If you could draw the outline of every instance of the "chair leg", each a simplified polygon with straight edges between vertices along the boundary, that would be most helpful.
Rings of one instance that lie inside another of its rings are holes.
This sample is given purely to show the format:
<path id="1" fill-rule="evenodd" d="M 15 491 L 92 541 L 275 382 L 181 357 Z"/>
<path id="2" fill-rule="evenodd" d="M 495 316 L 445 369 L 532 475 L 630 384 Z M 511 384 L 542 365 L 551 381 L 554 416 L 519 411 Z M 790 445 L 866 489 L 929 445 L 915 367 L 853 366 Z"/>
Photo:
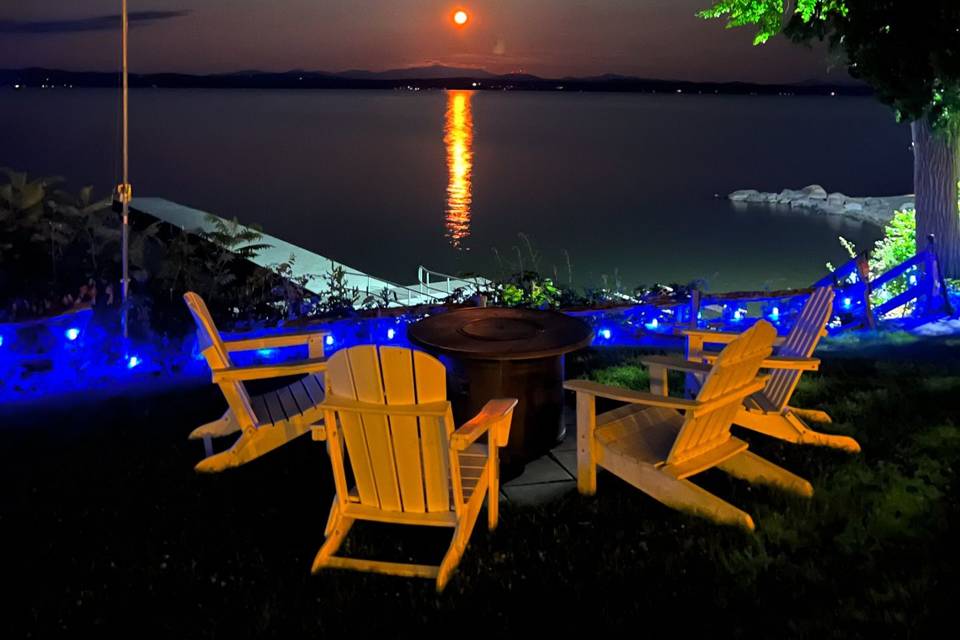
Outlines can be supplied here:
<path id="1" fill-rule="evenodd" d="M 332 510 L 330 521 L 327 526 L 328 533 L 325 541 L 318 552 L 316 556 L 311 569 L 311 573 L 316 573 L 327 564 L 329 560 L 338 549 L 348 533 L 354 522 L 353 518 L 343 516 L 338 507 L 337 507 L 335 514 Z"/>
<path id="2" fill-rule="evenodd" d="M 750 515 L 685 479 L 679 479 L 653 466 L 616 451 L 605 449 L 603 466 L 613 474 L 662 503 L 672 508 L 701 516 L 722 524 L 736 525 L 752 531 L 755 526 Z"/>
<path id="3" fill-rule="evenodd" d="M 455 528 L 452 542 L 440 565 L 436 581 L 437 591 L 442 592 L 460 561 L 465 550 L 479 514 L 480 507 L 482 500 L 470 500 Z"/>
<path id="4" fill-rule="evenodd" d="M 664 504 L 675 509 L 704 517 L 718 523 L 739 526 L 751 531 L 755 528 L 753 520 L 750 515 L 689 481 L 676 479 L 661 473 L 662 479 L 654 485 L 647 485 L 639 488 L 652 497 Z"/>
<path id="5" fill-rule="evenodd" d="M 772 485 L 805 497 L 810 497 L 813 493 L 813 487 L 808 481 L 777 465 L 749 451 L 744 451 L 718 465 L 718 467 L 731 475 L 748 481 Z"/>
<path id="6" fill-rule="evenodd" d="M 577 483 L 578 491 L 584 495 L 595 495 L 597 487 L 597 458 L 595 437 L 596 423 L 596 413 L 595 398 L 587 393 L 577 392 L 576 397 L 577 425 Z"/>
<path id="7" fill-rule="evenodd" d="M 762 412 L 757 412 L 744 409 L 740 410 L 734 422 L 738 425 L 792 443 L 833 447 L 853 453 L 858 453 L 861 449 L 859 443 L 851 437 L 824 433 L 812 430 L 804 422 L 793 410 L 788 408 L 784 413 Z"/>
<path id="8" fill-rule="evenodd" d="M 330 535 L 339 520 L 340 514 L 340 505 L 339 496 L 335 495 L 333 501 L 324 532 L 325 537 Z"/>
<path id="9" fill-rule="evenodd" d="M 199 473 L 217 473 L 240 465 L 241 463 L 233 447 L 224 451 L 206 457 L 194 466 L 194 470 Z"/>
<path id="10" fill-rule="evenodd" d="M 497 528 L 499 513 L 499 462 L 495 442 L 490 447 L 491 451 L 489 455 L 487 464 L 488 484 L 487 504 L 488 526 L 488 531 L 493 531 Z M 493 440 L 492 436 L 489 436 Z"/>
<path id="11" fill-rule="evenodd" d="M 792 407 L 788 407 L 788 410 L 805 421 L 823 424 L 832 424 L 832 418 L 825 411 L 807 409 L 803 409 Z"/>
<path id="12" fill-rule="evenodd" d="M 662 503 L 679 511 L 683 511 L 707 518 L 721 524 L 729 524 L 742 527 L 750 531 L 754 530 L 753 520 L 748 513 L 737 508 L 728 502 L 719 498 L 708 491 L 699 487 L 688 480 L 678 480 L 662 473 L 662 479 L 652 486 L 637 487 L 643 492 Z"/>
<path id="13" fill-rule="evenodd" d="M 189 434 L 189 439 L 194 439 L 216 437 L 222 437 L 240 431 L 241 427 L 232 410 L 228 409 L 219 419 L 196 428 Z"/>
<path id="14" fill-rule="evenodd" d="M 208 457 L 203 460 L 195 466 L 195 471 L 208 473 L 217 472 L 230 468 L 239 466 L 251 461 L 301 436 L 310 431 L 310 425 L 305 425 L 285 423 L 281 425 L 266 425 L 245 430 L 237 440 L 229 449 Z"/>

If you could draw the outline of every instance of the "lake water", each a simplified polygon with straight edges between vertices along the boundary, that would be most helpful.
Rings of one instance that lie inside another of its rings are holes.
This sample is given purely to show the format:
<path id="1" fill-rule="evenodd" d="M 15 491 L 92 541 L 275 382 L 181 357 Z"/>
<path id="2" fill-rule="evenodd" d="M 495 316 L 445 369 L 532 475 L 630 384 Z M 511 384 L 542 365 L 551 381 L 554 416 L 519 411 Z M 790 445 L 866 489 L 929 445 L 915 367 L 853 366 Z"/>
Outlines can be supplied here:
<path id="1" fill-rule="evenodd" d="M 527 269 L 533 261 L 518 234 L 526 234 L 539 256 L 539 269 L 584 286 L 619 277 L 624 286 L 703 279 L 714 290 L 807 285 L 824 274 L 824 262 L 844 260 L 839 234 L 864 247 L 878 238 L 881 230 L 835 217 L 806 216 L 759 207 L 737 208 L 722 197 L 739 188 L 777 190 L 815 183 L 853 195 L 895 195 L 913 190 L 909 129 L 894 123 L 890 110 L 869 98 L 750 97 L 674 95 L 456 92 L 136 90 L 131 95 L 131 178 L 136 196 L 158 196 L 263 227 L 265 231 L 369 273 L 404 283 L 414 282 L 418 264 L 449 273 L 469 271 L 491 275 L 516 266 L 518 250 Z M 118 181 L 117 95 L 105 90 L 34 90 L 0 90 L 0 164 L 42 175 L 64 175 L 72 188 L 92 183 L 103 195 Z"/>

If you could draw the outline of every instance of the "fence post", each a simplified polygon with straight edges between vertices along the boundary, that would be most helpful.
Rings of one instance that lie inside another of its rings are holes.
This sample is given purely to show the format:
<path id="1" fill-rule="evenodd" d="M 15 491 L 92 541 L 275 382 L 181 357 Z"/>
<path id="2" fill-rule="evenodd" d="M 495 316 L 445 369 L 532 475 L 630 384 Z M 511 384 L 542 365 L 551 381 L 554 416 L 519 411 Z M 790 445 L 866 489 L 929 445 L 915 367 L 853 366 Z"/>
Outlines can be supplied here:
<path id="1" fill-rule="evenodd" d="M 688 336 L 685 342 L 685 356 L 688 361 L 702 362 L 703 350 L 703 343 L 701 337 Z M 702 301 L 702 294 L 698 287 L 694 287 L 691 291 L 690 298 L 690 313 L 689 328 L 694 330 L 698 328 L 698 316 L 700 312 Z M 692 372 L 685 375 L 685 396 L 689 398 L 694 397 L 699 390 L 701 382 Z"/>
<path id="2" fill-rule="evenodd" d="M 870 251 L 866 250 L 856 256 L 856 265 L 859 277 L 864 286 L 863 289 L 863 301 L 865 321 L 868 328 L 872 330 L 876 328 L 876 321 L 871 304 L 871 292 L 872 294 L 869 264 L 869 259 Z"/>
<path id="3" fill-rule="evenodd" d="M 928 281 L 927 313 L 932 313 L 936 310 L 943 309 L 948 315 L 952 315 L 953 311 L 945 281 L 939 268 L 939 261 L 936 251 L 935 234 L 929 234 L 925 260 L 925 275 Z M 939 297 L 940 304 L 936 303 Z"/>
<path id="4" fill-rule="evenodd" d="M 699 288 L 695 287 L 691 290 L 690 299 L 690 313 L 689 326 L 692 330 L 698 328 L 698 317 L 701 306 L 701 293 Z"/>

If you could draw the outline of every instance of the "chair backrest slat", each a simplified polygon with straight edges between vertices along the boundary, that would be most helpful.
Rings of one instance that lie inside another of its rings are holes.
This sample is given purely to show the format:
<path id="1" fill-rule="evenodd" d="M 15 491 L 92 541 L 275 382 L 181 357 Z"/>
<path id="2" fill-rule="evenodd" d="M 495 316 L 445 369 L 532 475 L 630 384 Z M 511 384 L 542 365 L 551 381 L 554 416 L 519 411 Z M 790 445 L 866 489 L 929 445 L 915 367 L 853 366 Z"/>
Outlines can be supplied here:
<path id="1" fill-rule="evenodd" d="M 351 412 L 338 412 L 339 426 L 348 454 L 361 504 L 368 506 L 379 508 L 380 503 L 373 474 L 372 464 L 366 441 L 366 437 L 361 416 Z M 328 360 L 327 377 L 328 392 L 333 395 L 356 399 L 357 394 L 350 360 L 346 351 L 340 351 Z"/>
<path id="2" fill-rule="evenodd" d="M 394 452 L 388 417 L 381 414 L 360 415 L 374 479 L 381 509 L 392 511 L 402 511 L 401 505 Z M 357 401 L 385 405 L 379 356 L 375 345 L 364 345 L 348 350 Z"/>
<path id="3" fill-rule="evenodd" d="M 189 291 L 183 296 L 197 326 L 197 332 L 201 350 L 211 370 L 215 371 L 231 367 L 232 363 L 229 354 L 209 311 L 203 299 L 195 293 Z M 250 396 L 241 382 L 221 382 L 219 385 L 230 408 L 234 413 L 242 429 L 254 428 L 263 422 L 270 422 L 270 416 L 257 416 L 252 407 Z"/>
<path id="4" fill-rule="evenodd" d="M 717 358 L 696 399 L 703 402 L 729 396 L 729 402 L 705 414 L 688 414 L 667 459 L 667 464 L 676 464 L 709 451 L 725 443 L 730 437 L 730 426 L 743 401 L 733 393 L 746 387 L 755 380 L 764 359 L 770 356 L 776 332 L 768 322 L 761 320 L 726 346 Z"/>
<path id="5" fill-rule="evenodd" d="M 419 418 L 427 510 L 433 512 L 450 510 L 451 505 L 450 490 L 449 443 L 453 430 L 452 418 L 448 415 L 445 419 L 427 418 Z M 446 370 L 438 360 L 421 351 L 413 351 L 417 402 L 423 404 L 446 400 Z"/>
<path id="6" fill-rule="evenodd" d="M 422 513 L 426 511 L 418 418 L 414 416 L 391 416 L 390 425 L 396 459 L 397 477 L 404 511 Z M 416 403 L 416 395 L 412 354 L 410 350 L 396 347 L 381 347 L 380 352 L 384 390 L 387 404 L 398 405 L 410 405 Z"/>
<path id="7" fill-rule="evenodd" d="M 337 424 L 332 426 L 342 434 L 361 504 L 386 511 L 399 512 L 450 511 L 450 493 L 449 442 L 453 427 L 450 415 L 439 418 L 336 411 Z M 340 351 L 330 358 L 327 370 L 327 383 L 330 394 L 373 404 L 396 405 L 426 404 L 446 400 L 445 369 L 441 363 L 429 355 L 403 348 L 363 345 Z M 343 470 L 334 469 L 334 474 L 344 474 Z"/>
<path id="8" fill-rule="evenodd" d="M 810 296 L 802 309 L 799 317 L 783 344 L 777 350 L 778 355 L 802 358 L 807 358 L 812 356 L 822 336 L 833 309 L 834 291 L 830 286 L 816 289 Z M 788 402 L 800 379 L 802 371 L 780 369 L 774 371 L 763 393 L 777 411 L 782 410 Z"/>

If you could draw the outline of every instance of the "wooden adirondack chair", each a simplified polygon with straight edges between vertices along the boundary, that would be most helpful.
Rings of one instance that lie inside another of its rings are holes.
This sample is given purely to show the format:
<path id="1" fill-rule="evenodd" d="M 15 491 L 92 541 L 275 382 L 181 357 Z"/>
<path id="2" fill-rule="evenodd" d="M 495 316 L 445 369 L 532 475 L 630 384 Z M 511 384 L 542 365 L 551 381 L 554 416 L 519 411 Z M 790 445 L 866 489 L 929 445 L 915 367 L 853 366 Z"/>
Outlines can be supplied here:
<path id="1" fill-rule="evenodd" d="M 213 383 L 219 384 L 229 407 L 220 419 L 197 428 L 189 435 L 190 439 L 203 439 L 206 456 L 194 469 L 201 472 L 217 472 L 246 463 L 302 435 L 313 428 L 322 428 L 323 411 L 320 406 L 324 398 L 323 372 L 326 368 L 323 350 L 326 333 L 316 332 L 265 337 L 225 342 L 221 337 L 203 300 L 199 295 L 189 292 L 183 296 L 197 325 L 201 350 L 211 370 Z M 231 352 L 287 347 L 306 344 L 309 360 L 244 367 L 234 367 L 230 357 Z M 301 375 L 307 374 L 304 378 L 277 391 L 251 397 L 244 386 L 245 381 Z M 237 441 L 227 450 L 214 454 L 211 439 L 237 433 L 241 434 Z"/>
<path id="2" fill-rule="evenodd" d="M 826 325 L 832 313 L 834 294 L 832 287 L 821 287 L 812 293 L 787 337 L 778 346 L 774 356 L 765 360 L 761 368 L 773 371 L 768 383 L 763 390 L 745 399 L 744 404 L 734 421 L 737 425 L 794 443 L 829 446 L 855 453 L 860 451 L 860 444 L 851 437 L 824 433 L 812 430 L 806 422 L 831 423 L 830 415 L 822 411 L 800 409 L 787 405 L 804 371 L 817 371 L 821 362 L 812 356 L 821 338 L 826 335 Z M 692 330 L 682 332 L 687 336 L 687 358 L 692 361 L 712 361 L 717 355 L 704 350 L 704 343 L 726 344 L 733 340 L 739 334 Z"/>
<path id="3" fill-rule="evenodd" d="M 493 530 L 498 522 L 499 480 L 498 448 L 507 444 L 515 399 L 490 400 L 477 416 L 455 431 L 446 391 L 446 372 L 440 361 L 425 353 L 404 348 L 363 345 L 339 351 L 328 362 L 328 395 L 324 403 L 327 445 L 337 491 L 325 531 L 326 538 L 313 563 L 312 572 L 329 567 L 435 579 L 438 592 L 444 588 L 463 554 L 486 495 L 489 530 Z M 439 566 L 384 562 L 334 556 L 355 520 L 454 528 L 453 541 Z M 354 486 L 348 486 L 348 460 Z M 487 433 L 487 444 L 475 442 Z"/>
<path id="4" fill-rule="evenodd" d="M 807 481 L 748 451 L 748 444 L 730 435 L 730 426 L 744 398 L 762 389 L 768 380 L 756 377 L 761 364 L 770 355 L 776 332 L 768 322 L 762 321 L 731 342 L 720 354 L 713 367 L 676 358 L 653 357 L 642 360 L 651 368 L 651 393 L 639 392 L 586 381 L 568 381 L 564 387 L 577 393 L 578 490 L 589 496 L 596 492 L 596 467 L 601 466 L 669 507 L 695 513 L 724 524 L 736 524 L 752 530 L 755 524 L 749 515 L 689 481 L 689 477 L 715 466 L 741 479 L 774 485 L 804 496 L 812 496 L 812 487 Z M 707 374 L 705 381 L 695 400 L 667 397 L 667 369 Z M 629 404 L 600 415 L 596 414 L 596 397 L 608 398 Z"/>

